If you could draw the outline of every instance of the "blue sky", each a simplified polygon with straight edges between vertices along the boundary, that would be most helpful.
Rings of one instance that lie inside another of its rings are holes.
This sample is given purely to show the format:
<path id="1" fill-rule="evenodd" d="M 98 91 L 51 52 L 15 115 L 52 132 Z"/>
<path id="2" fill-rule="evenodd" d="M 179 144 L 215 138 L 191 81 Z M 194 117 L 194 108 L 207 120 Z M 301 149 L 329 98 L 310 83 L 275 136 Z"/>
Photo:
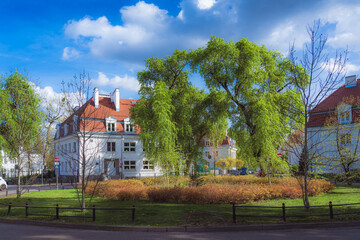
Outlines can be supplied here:
<path id="1" fill-rule="evenodd" d="M 129 0 L 56 0 L 0 0 L 0 75 L 6 75 L 16 68 L 27 73 L 31 80 L 40 86 L 42 90 L 52 95 L 60 92 L 61 82 L 70 80 L 74 74 L 86 70 L 93 79 L 93 85 L 104 91 L 110 92 L 116 87 L 120 88 L 121 98 L 138 98 L 136 73 L 144 68 L 144 60 L 152 56 L 163 57 L 172 53 L 174 49 L 194 49 L 205 45 L 211 34 L 233 41 L 237 41 L 244 37 L 286 54 L 289 44 L 294 41 L 296 48 L 300 50 L 307 39 L 305 26 L 318 18 L 322 21 L 329 40 L 327 51 L 331 54 L 337 49 L 349 48 L 348 74 L 356 74 L 360 72 L 360 46 L 358 39 L 360 35 L 360 1 L 334 0 L 319 1 L 259 0 L 180 0 L 176 1 L 162 0 L 135 1 Z M 193 82 L 200 87 L 204 87 L 198 77 L 194 75 Z"/>

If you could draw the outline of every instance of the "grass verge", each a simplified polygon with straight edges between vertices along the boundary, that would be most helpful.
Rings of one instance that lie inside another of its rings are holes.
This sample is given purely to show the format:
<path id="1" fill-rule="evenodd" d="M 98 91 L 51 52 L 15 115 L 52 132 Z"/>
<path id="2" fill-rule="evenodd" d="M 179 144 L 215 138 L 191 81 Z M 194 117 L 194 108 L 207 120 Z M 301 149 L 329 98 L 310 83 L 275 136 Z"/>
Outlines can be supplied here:
<path id="1" fill-rule="evenodd" d="M 137 226 L 182 226 L 185 224 L 193 226 L 226 225 L 232 225 L 232 209 L 230 204 L 187 204 L 165 203 L 154 203 L 147 201 L 125 201 L 113 200 L 102 198 L 94 198 L 92 202 L 98 208 L 129 208 L 133 205 L 136 205 L 135 224 L 131 223 L 131 211 L 104 211 L 100 210 L 96 211 L 96 222 L 94 223 L 91 218 L 76 218 L 73 216 L 78 216 L 91 217 L 92 212 L 90 210 L 83 213 L 78 210 L 70 209 L 60 209 L 60 219 L 55 221 L 55 208 L 50 209 L 44 208 L 30 208 L 28 219 L 35 220 L 40 220 L 87 224 Z M 298 208 L 286 209 L 286 214 L 288 215 L 287 222 L 297 222 L 330 221 L 328 204 L 331 200 L 334 205 L 360 202 L 360 188 L 357 186 L 347 186 L 341 185 L 328 193 L 316 196 L 310 198 L 311 205 L 324 205 L 324 207 L 315 207 L 307 211 L 303 208 Z M 17 199 L 14 197 L 0 198 L 0 203 L 5 204 L 11 202 L 15 205 L 25 205 L 27 202 L 30 206 L 53 207 L 57 204 L 61 207 L 78 207 L 77 195 L 75 190 L 54 190 L 50 191 L 36 192 L 24 194 L 22 199 Z M 244 208 L 237 208 L 237 214 L 256 215 L 261 215 L 264 217 L 254 218 L 237 218 L 238 224 L 267 223 L 282 223 L 282 209 Z M 334 206 L 334 217 L 333 221 L 350 220 L 360 220 L 360 214 L 349 214 L 344 216 L 335 214 L 346 212 L 360 212 L 360 205 L 353 205 L 340 207 Z M 273 206 L 280 207 L 284 202 L 286 206 L 302 206 L 302 199 L 274 199 L 260 202 L 254 202 L 244 205 L 249 206 Z M 7 216 L 7 205 L 0 205 L 0 217 L 18 218 L 25 219 L 25 208 L 12 208 L 10 216 Z M 324 217 L 289 217 L 292 215 L 305 215 L 308 214 L 324 214 L 328 215 Z M 279 218 L 267 218 L 263 215 L 275 215 Z M 52 216 L 41 216 L 33 214 L 50 215 Z"/>

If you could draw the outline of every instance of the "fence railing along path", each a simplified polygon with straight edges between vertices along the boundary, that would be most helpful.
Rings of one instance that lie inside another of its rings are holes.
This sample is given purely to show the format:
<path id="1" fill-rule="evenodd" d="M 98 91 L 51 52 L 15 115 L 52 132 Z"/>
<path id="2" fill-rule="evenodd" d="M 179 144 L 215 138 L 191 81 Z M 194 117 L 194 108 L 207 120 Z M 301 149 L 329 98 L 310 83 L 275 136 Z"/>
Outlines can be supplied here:
<path id="1" fill-rule="evenodd" d="M 135 223 L 135 205 L 132 205 L 132 207 L 126 208 L 98 208 L 94 205 L 93 204 L 91 208 L 87 208 L 65 207 L 60 207 L 58 203 L 56 206 L 34 206 L 30 205 L 27 203 L 24 205 L 15 205 L 10 202 L 9 204 L 0 203 L 0 205 L 7 206 L 8 210 L 7 211 L 7 216 L 11 216 L 11 210 L 14 208 L 24 208 L 25 210 L 25 217 L 32 216 L 41 216 L 54 217 L 55 219 L 66 218 L 84 218 L 84 219 L 88 218 L 95 222 L 96 220 L 96 212 L 99 211 L 127 211 L 131 212 L 131 219 L 132 223 Z M 77 215 L 61 215 L 60 212 L 62 210 L 78 210 L 79 212 L 86 213 L 87 210 L 91 210 L 91 215 L 75 216 Z M 30 209 L 54 209 L 53 214 L 38 213 L 30 212 Z"/>
<path id="2" fill-rule="evenodd" d="M 285 223 L 287 220 L 287 218 L 302 217 L 318 217 L 327 216 L 331 219 L 333 219 L 335 215 L 341 215 L 360 214 L 360 211 L 342 212 L 334 213 L 334 207 L 347 206 L 359 205 L 360 203 L 340 204 L 334 204 L 330 201 L 328 205 L 315 205 L 311 206 L 311 209 L 316 208 L 328 208 L 328 213 L 314 214 L 288 214 L 286 210 L 295 209 L 305 209 L 305 206 L 285 206 L 285 203 L 282 203 L 282 206 L 260 206 L 242 205 L 238 205 L 235 203 L 232 204 L 233 219 L 233 223 L 237 223 L 238 217 L 244 218 L 248 217 L 261 218 L 275 218 L 282 219 Z M 249 208 L 270 209 L 274 209 L 272 210 L 279 209 L 279 215 L 267 214 L 262 214 L 258 215 L 252 214 L 237 214 L 236 211 L 237 208 L 241 208 L 244 209 Z"/>

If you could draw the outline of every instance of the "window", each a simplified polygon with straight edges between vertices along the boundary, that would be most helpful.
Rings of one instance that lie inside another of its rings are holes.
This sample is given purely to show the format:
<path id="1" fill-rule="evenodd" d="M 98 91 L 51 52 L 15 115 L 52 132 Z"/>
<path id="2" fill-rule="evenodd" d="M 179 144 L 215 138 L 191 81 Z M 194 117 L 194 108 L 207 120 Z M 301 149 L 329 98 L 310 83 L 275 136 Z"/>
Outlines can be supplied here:
<path id="1" fill-rule="evenodd" d="M 124 170 L 135 170 L 136 168 L 136 161 L 124 161 Z"/>
<path id="2" fill-rule="evenodd" d="M 153 163 L 147 160 L 144 160 L 143 163 L 143 170 L 153 170 L 154 168 Z"/>
<path id="3" fill-rule="evenodd" d="M 338 110 L 338 120 L 340 124 L 342 124 L 351 123 L 352 119 L 352 106 L 347 104 L 343 104 L 339 106 L 337 110 Z"/>
<path id="4" fill-rule="evenodd" d="M 135 152 L 136 150 L 136 146 L 135 142 L 125 142 L 124 145 L 124 151 L 126 152 L 130 152 L 128 151 L 132 152 Z"/>
<path id="5" fill-rule="evenodd" d="M 65 124 L 64 129 L 64 135 L 67 135 L 68 133 L 68 124 Z"/>
<path id="6" fill-rule="evenodd" d="M 210 146 L 210 141 L 209 140 L 205 140 L 205 146 Z"/>
<path id="7" fill-rule="evenodd" d="M 134 132 L 134 126 L 133 125 L 128 123 L 129 124 L 125 124 L 125 131 L 128 132 Z"/>
<path id="8" fill-rule="evenodd" d="M 111 152 L 115 152 L 116 151 L 115 146 L 115 142 L 107 142 L 107 151 Z"/>
<path id="9" fill-rule="evenodd" d="M 63 145 L 61 145 L 61 150 L 60 154 L 63 155 Z"/>
<path id="10" fill-rule="evenodd" d="M 64 153 L 67 153 L 67 144 L 65 144 L 64 147 Z"/>
<path id="11" fill-rule="evenodd" d="M 211 159 L 211 156 L 209 151 L 205 151 L 205 158 L 207 159 Z"/>
<path id="12" fill-rule="evenodd" d="M 346 123 L 350 122 L 350 112 L 348 111 L 344 112 L 341 112 L 341 123 Z"/>
<path id="13" fill-rule="evenodd" d="M 78 151 L 76 149 L 76 142 L 74 142 L 73 145 L 73 152 L 74 152 Z"/>
<path id="14" fill-rule="evenodd" d="M 351 133 L 348 133 L 344 134 L 340 134 L 340 144 L 342 145 L 351 144 Z"/>
<path id="15" fill-rule="evenodd" d="M 69 143 L 68 146 L 68 151 L 71 152 L 71 143 Z"/>
<path id="16" fill-rule="evenodd" d="M 110 132 L 114 132 L 115 130 L 115 123 L 108 123 L 107 126 L 107 131 Z"/>

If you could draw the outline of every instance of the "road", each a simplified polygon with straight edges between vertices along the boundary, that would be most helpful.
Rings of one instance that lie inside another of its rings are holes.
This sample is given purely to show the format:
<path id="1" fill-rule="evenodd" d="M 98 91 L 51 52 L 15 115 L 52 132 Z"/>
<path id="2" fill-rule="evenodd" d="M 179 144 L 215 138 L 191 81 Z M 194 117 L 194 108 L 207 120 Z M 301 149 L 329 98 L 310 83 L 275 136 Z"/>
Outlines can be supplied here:
<path id="1" fill-rule="evenodd" d="M 23 190 L 23 193 L 30 192 L 49 190 L 53 190 L 56 189 L 56 185 L 54 184 L 48 185 L 38 185 L 32 186 L 30 185 L 22 186 Z M 16 195 L 16 185 L 8 185 L 8 196 L 12 195 Z M 71 189 L 73 188 L 71 184 L 63 184 L 63 186 L 62 187 L 59 183 L 59 189 Z M 0 197 L 5 197 L 6 195 L 6 191 L 0 191 Z"/>
<path id="2" fill-rule="evenodd" d="M 355 227 L 341 228 L 307 229 L 285 230 L 254 231 L 234 232 L 215 232 L 195 233 L 173 232 L 114 232 L 87 230 L 55 228 L 50 227 L 8 224 L 0 223 L 0 239 L 13 240 L 49 239 L 50 240 L 55 239 L 78 240 L 86 239 L 87 240 L 93 240 L 98 239 L 105 240 L 109 239 L 113 240 L 130 239 L 132 240 L 145 239 L 161 240 L 166 239 L 174 239 L 178 240 L 185 239 L 195 240 L 218 239 L 226 239 L 277 240 L 287 239 L 298 240 L 304 239 L 308 240 L 313 239 L 322 239 L 326 240 L 341 239 L 359 239 L 360 233 L 360 229 Z"/>

